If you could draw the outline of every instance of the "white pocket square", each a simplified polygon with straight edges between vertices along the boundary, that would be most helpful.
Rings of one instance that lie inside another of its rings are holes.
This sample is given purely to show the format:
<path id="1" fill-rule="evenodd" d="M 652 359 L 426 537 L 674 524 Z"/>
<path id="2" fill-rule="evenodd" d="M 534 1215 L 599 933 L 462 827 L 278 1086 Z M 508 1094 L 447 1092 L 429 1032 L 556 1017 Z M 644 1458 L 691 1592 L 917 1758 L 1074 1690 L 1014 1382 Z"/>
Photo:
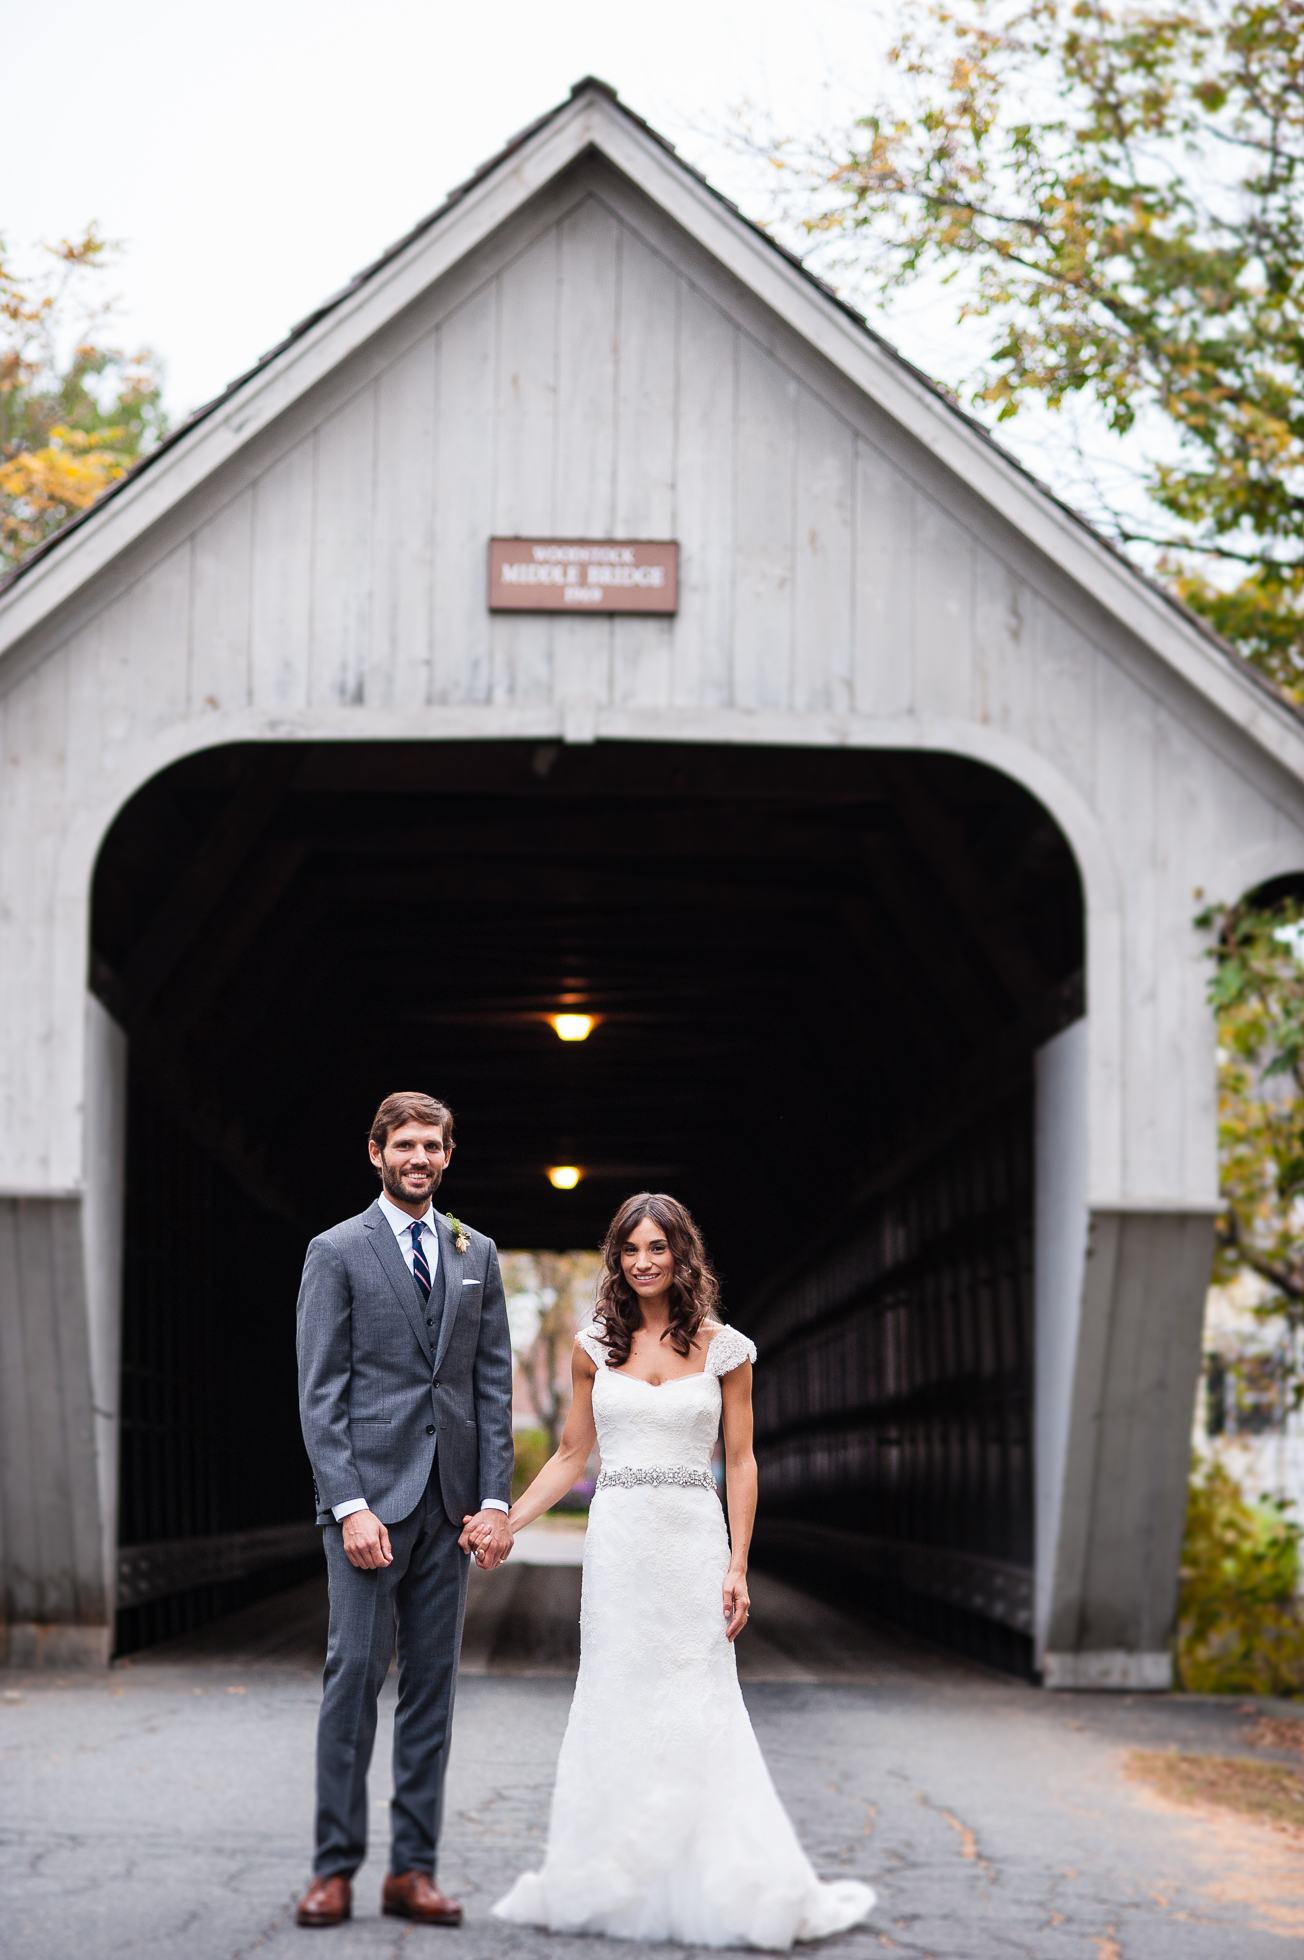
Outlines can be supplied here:
<path id="1" fill-rule="evenodd" d="M 464 1286 L 472 1286 L 481 1284 L 481 1281 L 477 1279 L 463 1279 L 461 1283 Z"/>

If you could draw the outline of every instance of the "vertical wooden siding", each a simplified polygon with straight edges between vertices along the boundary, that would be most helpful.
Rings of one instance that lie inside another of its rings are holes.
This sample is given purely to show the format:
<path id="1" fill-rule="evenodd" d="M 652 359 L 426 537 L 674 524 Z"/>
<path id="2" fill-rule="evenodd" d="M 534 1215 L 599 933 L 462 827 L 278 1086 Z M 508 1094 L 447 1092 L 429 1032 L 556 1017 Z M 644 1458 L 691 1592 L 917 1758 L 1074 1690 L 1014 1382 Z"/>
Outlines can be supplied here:
<path id="1" fill-rule="evenodd" d="M 835 713 L 972 715 L 1038 740 L 1087 788 L 1093 650 L 817 390 L 712 301 L 597 198 L 586 199 L 321 420 L 64 649 L 84 688 L 87 657 L 134 735 L 163 720 L 231 712 L 557 701 Z M 487 615 L 485 548 L 490 534 L 678 536 L 683 546 L 681 614 L 673 621 Z"/>
<path id="2" fill-rule="evenodd" d="M 0 1200 L 0 1554 L 3 1558 L 0 1623 L 97 1625 L 104 1622 L 106 1608 L 98 1479 L 95 1460 L 80 1207 L 74 1200 Z"/>
<path id="3" fill-rule="evenodd" d="M 590 196 L 443 316 L 432 299 L 429 330 L 348 394 L 132 587 L 65 645 L 61 655 L 104 717 L 100 742 L 139 739 L 160 726 L 226 712 L 559 702 L 975 719 L 1029 743 L 1092 797 L 1102 652 L 819 390 L 666 260 L 601 200 Z M 485 545 L 490 534 L 677 536 L 683 545 L 681 612 L 674 621 L 487 614 Z"/>

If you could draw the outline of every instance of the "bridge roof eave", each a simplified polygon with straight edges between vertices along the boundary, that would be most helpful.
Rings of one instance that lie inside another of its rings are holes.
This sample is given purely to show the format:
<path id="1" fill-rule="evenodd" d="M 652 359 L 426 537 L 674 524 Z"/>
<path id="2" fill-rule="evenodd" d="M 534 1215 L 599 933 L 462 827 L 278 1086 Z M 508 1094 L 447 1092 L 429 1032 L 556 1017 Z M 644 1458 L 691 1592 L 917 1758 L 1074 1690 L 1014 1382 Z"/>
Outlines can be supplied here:
<path id="1" fill-rule="evenodd" d="M 56 613 L 100 575 L 112 594 L 115 562 L 173 509 L 586 151 L 597 150 L 800 337 L 1022 534 L 1121 626 L 1290 774 L 1304 782 L 1304 718 L 1287 697 L 1052 494 L 816 277 L 711 186 L 605 85 L 586 77 L 563 103 L 526 129 L 433 213 L 322 307 L 79 519 L 68 526 L 0 587 L 0 668 Z"/>

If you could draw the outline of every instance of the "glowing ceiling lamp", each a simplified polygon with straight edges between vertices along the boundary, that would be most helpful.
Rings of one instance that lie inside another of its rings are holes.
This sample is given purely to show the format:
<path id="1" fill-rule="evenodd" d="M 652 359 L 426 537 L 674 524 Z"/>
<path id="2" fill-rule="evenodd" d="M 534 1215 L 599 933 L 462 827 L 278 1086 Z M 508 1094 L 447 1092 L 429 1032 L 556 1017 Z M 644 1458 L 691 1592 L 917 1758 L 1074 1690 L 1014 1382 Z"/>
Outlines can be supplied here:
<path id="1" fill-rule="evenodd" d="M 596 1024 L 596 1017 L 577 1013 L 559 1013 L 549 1017 L 550 1022 L 559 1038 L 564 1042 L 581 1042 L 587 1039 Z"/>
<path id="2" fill-rule="evenodd" d="M 581 1180 L 583 1173 L 580 1167 L 570 1165 L 549 1166 L 546 1173 L 553 1187 L 559 1190 L 573 1190 Z"/>

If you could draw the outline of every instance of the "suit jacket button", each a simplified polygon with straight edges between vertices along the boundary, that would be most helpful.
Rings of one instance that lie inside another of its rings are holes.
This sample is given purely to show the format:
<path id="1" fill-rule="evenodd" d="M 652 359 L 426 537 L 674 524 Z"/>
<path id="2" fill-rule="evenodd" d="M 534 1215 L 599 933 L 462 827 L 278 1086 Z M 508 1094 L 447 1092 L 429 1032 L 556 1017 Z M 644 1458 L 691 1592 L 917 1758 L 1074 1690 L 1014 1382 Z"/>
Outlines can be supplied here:
<path id="1" fill-rule="evenodd" d="M 433 1387 L 437 1389 L 440 1385 L 440 1379 L 436 1376 L 433 1381 Z"/>
<path id="2" fill-rule="evenodd" d="M 429 1328 L 433 1326 L 433 1318 L 427 1318 L 426 1324 Z"/>
<path id="3" fill-rule="evenodd" d="M 426 1432 L 427 1435 L 434 1435 L 436 1432 L 434 1425 L 427 1425 Z"/>

